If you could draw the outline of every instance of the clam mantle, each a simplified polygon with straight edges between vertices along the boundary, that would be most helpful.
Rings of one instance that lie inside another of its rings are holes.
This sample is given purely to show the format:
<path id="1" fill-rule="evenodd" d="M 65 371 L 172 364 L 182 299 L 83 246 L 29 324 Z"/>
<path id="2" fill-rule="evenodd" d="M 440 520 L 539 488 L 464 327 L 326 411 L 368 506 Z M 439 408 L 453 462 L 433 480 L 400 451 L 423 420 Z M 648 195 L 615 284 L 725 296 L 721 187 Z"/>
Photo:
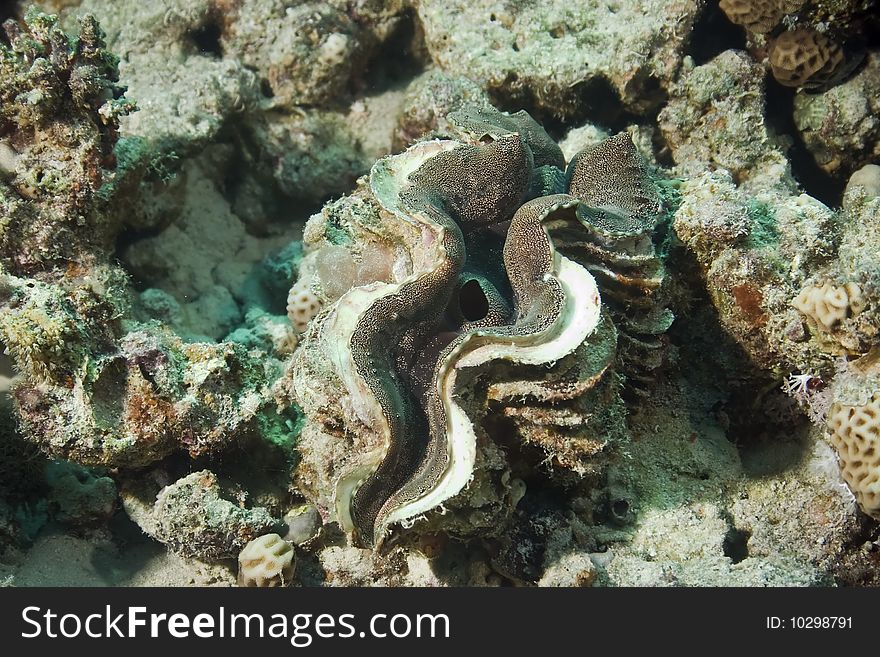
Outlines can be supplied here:
<path id="1" fill-rule="evenodd" d="M 377 252 L 389 258 L 386 280 L 360 281 L 335 300 L 325 297 L 325 309 L 312 321 L 290 363 L 284 385 L 308 418 L 301 440 L 300 485 L 364 547 L 378 546 L 394 524 L 409 525 L 417 518 L 454 504 L 457 495 L 484 487 L 473 478 L 492 469 L 509 506 L 515 504 L 517 487 L 503 463 L 504 453 L 488 439 L 480 426 L 497 383 L 531 381 L 519 395 L 560 413 L 559 402 L 571 402 L 597 441 L 615 428 L 600 425 L 601 408 L 584 409 L 584 400 L 593 392 L 588 403 L 608 406 L 620 403 L 613 367 L 618 337 L 610 319 L 626 306 L 630 326 L 668 324 L 667 311 L 626 302 L 627 294 L 651 298 L 663 277 L 650 237 L 661 208 L 656 191 L 628 134 L 622 133 L 575 157 L 567 173 L 561 150 L 529 115 L 472 109 L 449 115 L 457 134 L 416 143 L 405 152 L 379 160 L 354 194 L 329 204 L 306 227 L 305 241 L 314 259 L 343 247 L 354 261 L 374 260 Z M 618 307 L 603 308 L 599 290 L 605 280 Z M 651 335 L 629 336 L 641 345 L 661 331 L 649 329 Z M 583 435 L 567 446 L 574 452 Z"/>

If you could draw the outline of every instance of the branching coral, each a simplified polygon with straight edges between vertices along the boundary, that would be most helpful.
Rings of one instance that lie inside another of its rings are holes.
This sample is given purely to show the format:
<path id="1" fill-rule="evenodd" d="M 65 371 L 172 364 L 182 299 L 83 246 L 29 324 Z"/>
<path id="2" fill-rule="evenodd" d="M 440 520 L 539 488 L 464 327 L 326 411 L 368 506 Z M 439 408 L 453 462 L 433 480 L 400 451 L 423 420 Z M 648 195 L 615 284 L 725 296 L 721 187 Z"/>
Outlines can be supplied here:
<path id="1" fill-rule="evenodd" d="M 522 381 L 520 396 L 548 406 L 519 415 L 535 424 L 578 426 L 578 419 L 616 407 L 617 389 L 599 386 L 610 381 L 616 333 L 604 318 L 599 290 L 611 300 L 612 314 L 622 325 L 624 363 L 656 368 L 659 345 L 652 342 L 672 321 L 653 298 L 664 276 L 650 238 L 661 204 L 627 133 L 619 135 L 576 157 L 563 176 L 564 159 L 558 147 L 525 112 L 509 115 L 477 107 L 448 115 L 458 138 L 419 142 L 400 155 L 380 160 L 359 192 L 328 207 L 306 227 L 307 244 L 382 242 L 393 257 L 393 280 L 356 285 L 314 319 L 293 359 L 289 385 L 313 422 L 304 431 L 302 481 L 366 547 L 382 542 L 390 525 L 404 524 L 443 505 L 463 504 L 454 499 L 466 486 L 469 494 L 494 485 L 482 479 L 486 472 L 505 469 L 486 442 L 477 419 L 486 413 L 485 382 Z M 556 443 L 533 433 L 534 442 L 582 473 L 586 449 L 579 451 L 570 444 L 588 440 L 590 421 Z M 339 433 L 340 423 L 347 428 L 336 442 L 354 441 L 344 455 L 328 444 L 324 431 Z M 488 393 L 502 404 L 515 388 L 503 386 Z M 553 401 L 573 402 L 567 421 L 562 407 L 552 411 Z M 602 441 L 592 442 L 592 455 L 602 451 Z M 614 426 L 622 415 L 605 416 Z M 326 490 L 335 489 L 332 502 L 326 500 Z"/>

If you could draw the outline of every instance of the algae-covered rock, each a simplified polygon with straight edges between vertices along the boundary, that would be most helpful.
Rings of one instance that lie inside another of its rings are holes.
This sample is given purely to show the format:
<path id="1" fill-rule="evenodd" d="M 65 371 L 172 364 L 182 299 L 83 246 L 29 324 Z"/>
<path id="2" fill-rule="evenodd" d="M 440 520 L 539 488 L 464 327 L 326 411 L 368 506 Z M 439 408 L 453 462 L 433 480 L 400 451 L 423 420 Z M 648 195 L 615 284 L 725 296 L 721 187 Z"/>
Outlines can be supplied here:
<path id="1" fill-rule="evenodd" d="M 746 52 L 727 50 L 702 66 L 694 66 L 692 61 L 687 61 L 678 79 L 671 89 L 669 101 L 658 116 L 658 123 L 664 139 L 681 174 L 688 177 L 719 168 L 728 170 L 737 182 L 748 189 L 771 189 L 778 186 L 791 189 L 795 186 L 786 157 L 786 144 L 766 123 L 765 72 L 762 66 L 753 62 Z"/>
<path id="2" fill-rule="evenodd" d="M 50 500 L 56 508 L 54 515 L 55 519 L 75 527 L 81 527 L 107 520 L 115 510 L 117 495 L 116 485 L 110 477 L 92 471 L 72 463 L 60 461 L 52 461 L 45 466 L 45 478 L 50 490 Z"/>
<path id="3" fill-rule="evenodd" d="M 116 165 L 112 153 L 117 137 L 120 118 L 134 109 L 134 104 L 123 95 L 124 87 L 118 84 L 118 58 L 105 48 L 104 34 L 93 15 L 84 15 L 79 22 L 79 38 L 70 37 L 58 26 L 57 18 L 30 9 L 22 25 L 10 20 L 4 25 L 10 45 L 0 44 L 0 208 L 0 263 L 14 273 L 29 273 L 74 262 L 85 264 L 112 244 L 117 229 L 107 202 L 113 188 Z"/>
<path id="4" fill-rule="evenodd" d="M 866 164 L 877 161 L 880 156 L 880 75 L 880 54 L 872 53 L 868 56 L 866 65 L 851 79 L 829 90 L 819 94 L 800 92 L 795 96 L 793 117 L 798 130 L 817 165 L 829 173 L 847 175 Z"/>
<path id="5" fill-rule="evenodd" d="M 149 531 L 158 540 L 179 555 L 213 561 L 237 557 L 246 544 L 261 535 L 271 533 L 280 523 L 261 507 L 247 508 L 221 497 L 221 490 L 215 475 L 209 471 L 204 470 L 188 475 L 160 491 L 152 511 L 152 524 Z"/>
<path id="6" fill-rule="evenodd" d="M 430 133 L 444 133 L 449 131 L 450 125 L 446 117 L 451 112 L 459 110 L 467 106 L 477 106 L 488 107 L 490 103 L 485 93 L 479 85 L 466 77 L 458 77 L 433 69 L 419 76 L 407 87 L 394 135 L 394 151 L 401 150 L 414 140 Z"/>
<path id="7" fill-rule="evenodd" d="M 615 94 L 627 109 L 641 112 L 659 105 L 664 90 L 676 75 L 682 60 L 682 46 L 701 6 L 693 0 L 632 3 L 571 3 L 560 1 L 538 3 L 479 1 L 422 0 L 416 7 L 432 60 L 445 72 L 472 79 L 503 105 L 522 105 L 527 99 L 534 103 L 532 109 L 548 115 L 570 117 L 592 104 L 599 112 L 603 103 L 613 104 Z"/>

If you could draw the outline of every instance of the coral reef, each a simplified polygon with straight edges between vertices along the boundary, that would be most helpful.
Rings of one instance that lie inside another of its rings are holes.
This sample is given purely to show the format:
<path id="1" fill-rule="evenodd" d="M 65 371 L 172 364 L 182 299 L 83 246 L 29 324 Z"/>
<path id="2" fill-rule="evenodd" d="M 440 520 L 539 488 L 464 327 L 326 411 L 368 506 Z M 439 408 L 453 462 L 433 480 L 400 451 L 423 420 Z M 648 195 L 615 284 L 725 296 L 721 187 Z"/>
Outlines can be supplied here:
<path id="1" fill-rule="evenodd" d="M 242 63 L 269 82 L 273 106 L 328 105 L 339 103 L 364 74 L 364 68 L 383 38 L 392 33 L 400 19 L 402 2 L 362 3 L 357 13 L 349 11 L 346 2 L 305 2 L 293 7 L 283 1 L 247 0 L 229 7 L 225 2 L 209 2 L 204 29 L 218 31 L 218 49 L 240 53 Z M 275 35 L 271 42 L 264 38 L 266 32 Z"/>
<path id="2" fill-rule="evenodd" d="M 590 4 L 341 0 L 290 3 L 280 0 L 45 0 L 58 19 L 14 2 L 0 42 L 0 352 L 0 583 L 74 585 L 535 586 L 879 584 L 877 453 L 880 309 L 876 14 L 873 0 L 727 0 Z"/>
<path id="3" fill-rule="evenodd" d="M 747 198 L 720 174 L 706 174 L 682 185 L 683 200 L 674 220 L 676 233 L 698 260 L 714 303 L 724 323 L 760 368 L 778 372 L 831 372 L 834 355 L 867 353 L 876 343 L 874 288 L 877 284 L 876 264 L 872 265 L 873 232 L 865 229 L 878 221 L 872 209 L 852 210 L 837 214 L 806 195 L 776 198 L 774 208 Z M 808 318 L 813 328 L 803 326 Z"/>
<path id="4" fill-rule="evenodd" d="M 273 376 L 265 367 L 272 367 L 271 362 L 263 363 L 234 343 L 208 344 L 184 344 L 172 333 L 149 328 L 129 332 L 121 339 L 116 353 L 86 361 L 85 367 L 71 376 L 69 383 L 55 386 L 23 382 L 15 391 L 23 430 L 49 454 L 87 464 L 117 467 L 143 467 L 159 460 L 178 449 L 184 449 L 194 456 L 216 453 L 246 435 L 267 429 L 256 414 L 268 401 L 264 387 Z"/>
<path id="5" fill-rule="evenodd" d="M 0 181 L 0 257 L 0 338 L 19 375 L 12 392 L 21 433 L 48 454 L 84 465 L 129 469 L 149 466 L 181 450 L 194 457 L 217 453 L 251 440 L 283 443 L 291 432 L 281 415 L 258 412 L 269 403 L 268 386 L 280 372 L 280 362 L 234 343 L 213 343 L 240 322 L 240 312 L 227 289 L 210 278 L 197 291 L 197 302 L 182 305 L 160 288 L 135 295 L 129 275 L 115 261 L 115 242 L 123 227 L 123 215 L 148 172 L 131 160 L 132 140 L 121 138 L 120 118 L 135 109 L 118 83 L 117 58 L 104 48 L 103 33 L 91 15 L 80 17 L 78 37 L 67 37 L 54 18 L 30 9 L 22 24 L 6 23 L 11 45 L 1 45 L 4 95 L 1 125 L 5 172 Z M 48 488 L 65 499 L 52 505 L 55 519 L 87 525 L 88 516 L 104 520 L 112 513 L 114 493 L 109 479 L 65 475 L 56 468 L 47 473 Z M 202 272 L 194 267 L 191 271 L 198 287 Z M 165 275 L 172 277 L 180 270 L 168 268 Z M 162 281 L 162 274 L 150 272 L 154 280 Z M 193 204 L 206 200 L 203 192 Z"/>
<path id="6" fill-rule="evenodd" d="M 84 15 L 79 24 L 79 38 L 73 39 L 62 31 L 55 18 L 31 9 L 22 27 L 10 20 L 4 26 L 10 45 L 0 44 L 0 82 L 0 141 L 3 153 L 0 186 L 0 256 L 4 266 L 14 273 L 30 273 L 75 262 L 87 266 L 90 252 L 106 250 L 114 236 L 113 227 L 108 225 L 107 198 L 113 183 L 115 165 L 113 154 L 120 118 L 135 108 L 123 95 L 124 88 L 118 84 L 117 58 L 105 49 L 104 35 L 93 16 Z"/>
<path id="7" fill-rule="evenodd" d="M 725 168 L 737 183 L 750 190 L 772 189 L 782 185 L 795 189 L 786 157 L 786 144 L 767 124 L 766 117 L 764 70 L 743 52 L 728 50 L 701 66 L 695 66 L 687 60 L 680 76 L 670 92 L 670 99 L 658 116 L 659 128 L 682 177 L 698 176 L 708 169 Z"/>
<path id="8" fill-rule="evenodd" d="M 490 104 L 488 98 L 481 87 L 466 77 L 456 77 L 437 70 L 430 70 L 417 78 L 407 87 L 394 134 L 393 150 L 398 151 L 402 150 L 416 139 L 433 133 L 442 134 L 448 131 L 451 127 L 447 119 L 448 114 L 462 109 L 468 106 L 480 106 L 487 109 Z"/>
<path id="9" fill-rule="evenodd" d="M 783 388 L 799 402 L 816 424 L 829 423 L 829 440 L 837 451 L 843 477 L 866 513 L 876 514 L 870 491 L 871 427 L 864 436 L 849 429 L 849 418 L 864 418 L 876 385 L 863 371 L 871 368 L 878 346 L 877 290 L 880 282 L 877 259 L 878 202 L 861 183 L 852 185 L 845 195 L 843 207 L 837 213 L 807 196 L 764 196 L 765 202 L 747 198 L 718 172 L 688 181 L 681 187 L 682 199 L 673 226 L 679 239 L 696 261 L 723 327 L 731 333 L 754 364 L 775 376 L 790 375 Z"/>

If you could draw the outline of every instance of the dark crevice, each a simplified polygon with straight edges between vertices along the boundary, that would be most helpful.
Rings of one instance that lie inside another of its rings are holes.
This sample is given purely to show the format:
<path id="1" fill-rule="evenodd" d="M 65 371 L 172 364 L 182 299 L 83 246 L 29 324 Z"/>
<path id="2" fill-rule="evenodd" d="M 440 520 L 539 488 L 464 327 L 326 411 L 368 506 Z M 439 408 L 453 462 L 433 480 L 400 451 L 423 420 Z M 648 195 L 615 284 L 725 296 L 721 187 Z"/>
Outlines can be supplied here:
<path id="1" fill-rule="evenodd" d="M 522 479 L 526 483 L 527 489 L 540 489 L 545 492 L 555 490 L 557 495 L 564 496 L 563 484 L 557 480 L 546 478 L 546 468 L 547 454 L 537 445 L 528 443 L 523 441 L 518 433 L 514 422 L 497 411 L 498 404 L 494 404 L 481 422 L 482 427 L 492 441 L 502 447 L 506 455 L 512 476 Z"/>
<path id="2" fill-rule="evenodd" d="M 427 56 L 425 52 L 421 28 L 412 11 L 406 11 L 390 36 L 382 43 L 380 48 L 367 67 L 367 71 L 363 79 L 355 82 L 355 95 L 365 94 L 374 95 L 403 86 L 418 75 L 424 70 Z"/>
<path id="3" fill-rule="evenodd" d="M 875 50 L 880 49 L 880 16 L 875 15 L 869 20 L 867 20 L 863 27 L 863 36 L 865 43 L 865 48 L 868 50 Z"/>
<path id="4" fill-rule="evenodd" d="M 18 7 L 16 2 L 6 1 L 0 0 L 0 27 L 8 20 L 18 21 L 19 19 Z M 5 30 L 0 28 L 0 42 L 9 45 L 9 40 Z"/>
<path id="5" fill-rule="evenodd" d="M 272 88 L 271 84 L 268 79 L 260 78 L 260 89 L 262 94 L 266 99 L 270 99 L 274 98 L 274 92 Z"/>
<path id="6" fill-rule="evenodd" d="M 495 106 L 505 111 L 514 112 L 523 109 L 539 122 L 553 139 L 559 142 L 571 128 L 589 123 L 595 124 L 613 133 L 621 131 L 631 124 L 647 124 L 655 119 L 656 111 L 646 115 L 633 113 L 626 110 L 618 93 L 607 79 L 596 76 L 572 86 L 570 99 L 565 105 L 571 110 L 567 112 L 541 105 L 530 88 L 522 87 L 511 94 L 511 88 L 516 87 L 518 82 L 516 73 L 512 72 L 507 75 L 504 86 L 490 92 L 490 98 Z M 656 96 L 656 101 L 650 104 L 659 110 L 664 100 L 664 95 L 658 82 L 651 80 L 645 84 L 646 94 Z"/>
<path id="7" fill-rule="evenodd" d="M 581 125 L 587 122 L 595 123 L 615 132 L 624 129 L 628 123 L 632 122 L 636 119 L 624 111 L 623 104 L 617 92 L 607 79 L 600 77 L 594 77 L 575 86 L 573 90 L 577 97 L 576 105 L 579 109 L 577 115 L 570 117 L 569 125 Z M 551 125 L 551 130 L 558 131 L 562 126 Z"/>
<path id="8" fill-rule="evenodd" d="M 794 122 L 794 104 L 795 90 L 780 85 L 768 74 L 766 88 L 766 119 L 768 127 L 778 135 L 788 137 L 792 144 L 788 154 L 794 177 L 807 193 L 830 207 L 839 207 L 846 182 L 846 178 L 832 176 L 821 168 L 816 162 L 812 154 L 807 148 Z"/>
<path id="9" fill-rule="evenodd" d="M 210 17 L 197 28 L 186 34 L 195 50 L 200 53 L 211 57 L 220 58 L 224 55 L 221 41 L 222 33 L 222 27 L 218 20 Z"/>
<path id="10" fill-rule="evenodd" d="M 851 535 L 846 542 L 840 559 L 835 559 L 832 563 L 832 569 L 836 584 L 840 586 L 875 587 L 880 586 L 880 539 L 880 528 L 874 520 L 861 514 L 859 526 Z"/>
<path id="11" fill-rule="evenodd" d="M 652 148 L 656 162 L 662 167 L 673 168 L 676 164 L 669 144 L 664 135 L 662 130 L 658 128 L 652 132 Z"/>
<path id="12" fill-rule="evenodd" d="M 749 557 L 748 545 L 748 541 L 751 535 L 750 532 L 731 527 L 724 537 L 722 547 L 724 555 L 730 559 L 734 565 L 741 562 Z"/>
<path id="13" fill-rule="evenodd" d="M 711 0 L 700 14 L 694 26 L 686 54 L 692 57 L 696 65 L 702 65 L 728 49 L 745 49 L 746 45 L 745 31 L 739 26 L 732 23 L 720 9 L 718 0 Z"/>
<path id="14" fill-rule="evenodd" d="M 487 316 L 489 309 L 489 302 L 478 280 L 474 279 L 470 279 L 463 284 L 460 289 L 458 294 L 459 308 L 464 318 L 468 321 L 477 321 L 483 319 Z"/>
<path id="15" fill-rule="evenodd" d="M 116 240 L 114 250 L 117 259 L 121 260 L 126 251 L 140 241 L 157 237 L 164 231 L 167 226 L 163 225 L 146 229 L 138 229 L 130 227 L 126 227 L 119 231 Z M 149 281 L 143 281 L 138 279 L 126 268 L 131 279 L 131 283 L 135 290 L 139 291 L 143 291 L 151 286 Z"/>

